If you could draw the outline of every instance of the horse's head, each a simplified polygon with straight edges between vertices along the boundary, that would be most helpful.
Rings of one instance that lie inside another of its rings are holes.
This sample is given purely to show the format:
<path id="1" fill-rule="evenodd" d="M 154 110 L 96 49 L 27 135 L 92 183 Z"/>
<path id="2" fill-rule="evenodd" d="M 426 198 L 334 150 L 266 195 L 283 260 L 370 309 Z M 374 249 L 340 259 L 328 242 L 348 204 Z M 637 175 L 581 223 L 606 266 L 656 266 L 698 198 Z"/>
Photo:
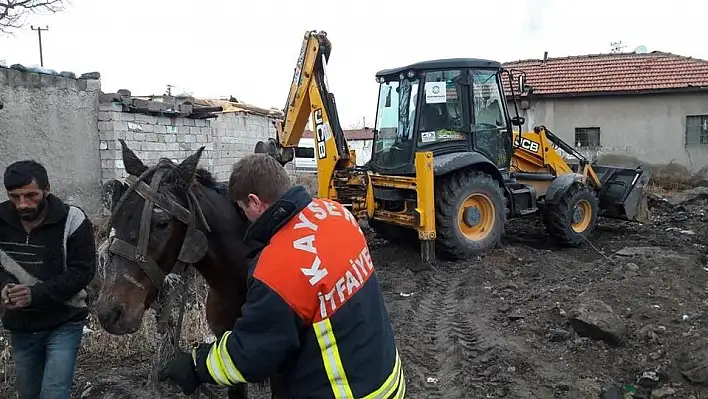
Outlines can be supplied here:
<path id="1" fill-rule="evenodd" d="M 96 309 L 101 326 L 109 333 L 119 335 L 133 333 L 139 329 L 145 311 L 154 300 L 165 282 L 166 277 L 178 263 L 189 264 L 198 262 L 206 253 L 208 245 L 203 229 L 209 230 L 192 188 L 203 147 L 179 164 L 163 158 L 156 166 L 148 167 L 121 141 L 123 160 L 128 177 L 127 184 L 114 179 L 104 184 L 103 195 L 104 205 L 112 212 L 108 224 L 109 236 L 101 252 L 105 271 Z"/>

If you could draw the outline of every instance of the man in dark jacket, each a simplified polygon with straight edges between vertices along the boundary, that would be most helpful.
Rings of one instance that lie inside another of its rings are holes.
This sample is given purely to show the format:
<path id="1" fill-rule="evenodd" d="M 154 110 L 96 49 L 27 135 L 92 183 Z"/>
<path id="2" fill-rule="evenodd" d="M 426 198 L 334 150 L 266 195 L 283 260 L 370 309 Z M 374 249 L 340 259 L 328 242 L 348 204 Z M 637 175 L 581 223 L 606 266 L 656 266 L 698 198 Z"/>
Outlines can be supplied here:
<path id="1" fill-rule="evenodd" d="M 263 244 L 249 271 L 247 300 L 242 309 L 242 316 L 229 331 L 212 344 L 200 344 L 192 353 L 179 356 L 168 366 L 161 377 L 175 380 L 186 393 L 192 393 L 202 381 L 224 386 L 261 381 L 277 372 L 283 375 L 286 395 L 293 398 L 403 398 L 405 393 L 404 375 L 384 300 L 365 238 L 354 216 L 338 202 L 314 198 L 301 186 L 292 187 L 288 174 L 276 160 L 266 154 L 253 154 L 243 158 L 234 166 L 229 185 L 230 196 L 253 222 L 246 236 Z"/>
<path id="2" fill-rule="evenodd" d="M 66 204 L 49 192 L 50 187 L 46 170 L 40 163 L 29 160 L 12 163 L 5 171 L 3 179 L 9 200 L 0 204 L 0 294 L 2 302 L 2 326 L 11 332 L 12 355 L 15 362 L 16 388 L 20 399 L 68 399 L 70 395 L 78 352 L 88 311 L 86 300 L 86 288 L 95 274 L 96 256 L 91 222 L 81 209 Z"/>

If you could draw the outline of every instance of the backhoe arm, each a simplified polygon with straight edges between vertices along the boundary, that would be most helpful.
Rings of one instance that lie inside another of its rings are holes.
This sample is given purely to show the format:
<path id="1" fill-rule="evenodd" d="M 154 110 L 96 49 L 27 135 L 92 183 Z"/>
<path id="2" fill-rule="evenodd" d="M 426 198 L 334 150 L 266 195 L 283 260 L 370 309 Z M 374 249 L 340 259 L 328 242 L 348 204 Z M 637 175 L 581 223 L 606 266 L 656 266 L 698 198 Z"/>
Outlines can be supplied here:
<path id="1" fill-rule="evenodd" d="M 331 44 L 324 31 L 307 31 L 304 37 L 284 111 L 286 116 L 282 122 L 276 122 L 276 138 L 261 146 L 257 145 L 256 152 L 266 152 L 273 156 L 283 165 L 293 160 L 294 151 L 303 135 L 308 119 L 312 117 L 318 175 L 318 197 L 330 197 L 332 176 L 335 170 L 340 167 L 348 166 L 350 159 L 349 149 L 339 121 L 334 95 L 328 91 L 326 76 L 326 66 L 331 50 Z"/>

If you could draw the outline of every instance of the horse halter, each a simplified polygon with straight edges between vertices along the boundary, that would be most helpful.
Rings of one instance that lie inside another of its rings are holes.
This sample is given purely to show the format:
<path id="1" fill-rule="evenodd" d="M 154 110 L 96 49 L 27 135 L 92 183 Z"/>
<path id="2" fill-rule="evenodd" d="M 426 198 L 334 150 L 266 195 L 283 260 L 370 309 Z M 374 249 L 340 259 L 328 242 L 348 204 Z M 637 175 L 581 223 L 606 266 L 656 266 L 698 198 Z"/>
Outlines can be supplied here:
<path id="1" fill-rule="evenodd" d="M 130 185 L 112 212 L 108 225 L 109 230 L 113 223 L 115 216 L 133 189 L 145 200 L 140 221 L 140 229 L 137 247 L 114 236 L 108 238 L 111 242 L 108 248 L 108 252 L 121 257 L 139 266 L 142 271 L 147 275 L 159 292 L 162 288 L 166 275 L 154 259 L 147 254 L 150 235 L 151 217 L 155 205 L 182 222 L 188 226 L 178 258 L 177 264 L 182 263 L 182 266 L 196 263 L 204 257 L 208 248 L 208 243 L 204 232 L 198 229 L 197 215 L 208 233 L 210 228 L 192 191 L 187 188 L 188 209 L 158 191 L 158 190 L 166 169 L 158 168 L 159 164 L 150 168 L 138 177 L 130 175 L 125 179 Z M 149 186 L 142 180 L 154 169 L 155 173 Z"/>

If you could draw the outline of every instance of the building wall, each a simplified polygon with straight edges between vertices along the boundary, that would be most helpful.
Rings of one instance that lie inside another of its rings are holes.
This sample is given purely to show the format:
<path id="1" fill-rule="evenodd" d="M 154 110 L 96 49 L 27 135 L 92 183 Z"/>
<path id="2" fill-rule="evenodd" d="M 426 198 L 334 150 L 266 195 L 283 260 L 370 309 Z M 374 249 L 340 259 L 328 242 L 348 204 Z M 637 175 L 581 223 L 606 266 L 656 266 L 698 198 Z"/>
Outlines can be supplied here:
<path id="1" fill-rule="evenodd" d="M 196 119 L 185 117 L 165 117 L 123 112 L 119 103 L 102 103 L 100 107 L 99 124 L 100 148 L 103 183 L 111 179 L 122 179 L 126 177 L 119 139 L 125 140 L 127 146 L 146 164 L 155 164 L 161 158 L 169 158 L 176 162 L 180 162 L 203 146 L 205 147 L 200 160 L 200 166 L 208 169 L 218 181 L 228 181 L 233 164 L 243 156 L 254 152 L 257 141 L 266 139 L 275 133 L 272 127 L 272 118 L 243 112 L 220 113 L 217 118 L 205 119 Z M 292 171 L 292 165 L 287 171 Z"/>
<path id="2" fill-rule="evenodd" d="M 531 108 L 523 112 L 527 122 L 523 129 L 529 129 L 537 125 L 544 125 L 550 130 L 569 144 L 575 144 L 575 127 L 600 127 L 600 140 L 601 148 L 582 151 L 588 155 L 621 154 L 633 156 L 646 163 L 655 164 L 679 163 L 687 167 L 690 171 L 695 172 L 708 164 L 708 146 L 685 145 L 686 115 L 708 115 L 708 94 L 668 94 L 661 95 L 621 96 L 613 97 L 535 100 L 530 101 Z"/>
<path id="3" fill-rule="evenodd" d="M 42 163 L 48 171 L 52 191 L 66 201 L 81 206 L 90 214 L 95 214 L 101 207 L 98 192 L 101 176 L 101 162 L 98 150 L 99 142 L 97 131 L 100 81 L 96 79 L 79 79 L 0 67 L 0 100 L 3 104 L 0 115 L 0 182 L 5 168 L 12 162 L 30 158 Z M 5 188 L 0 187 L 0 202 L 7 199 Z"/>
<path id="4" fill-rule="evenodd" d="M 123 111 L 122 103 L 99 101 L 111 96 L 101 96 L 99 74 L 87 74 L 86 80 L 0 67 L 0 100 L 3 104 L 0 114 L 0 180 L 5 167 L 16 160 L 33 158 L 47 166 L 53 191 L 68 202 L 83 207 L 91 217 L 98 217 L 106 213 L 101 204 L 101 184 L 111 179 L 123 179 L 125 175 L 119 139 L 123 140 L 146 164 L 155 164 L 162 156 L 180 162 L 202 146 L 206 147 L 199 164 L 212 172 L 219 181 L 227 181 L 233 164 L 244 155 L 253 153 L 256 142 L 274 136 L 273 118 L 255 112 L 245 111 L 219 113 L 216 118 L 203 119 L 157 116 Z M 0 201 L 7 199 L 5 189 L 0 189 Z M 285 168 L 292 174 L 295 166 L 291 163 Z"/>
<path id="5" fill-rule="evenodd" d="M 373 140 L 350 140 L 349 143 L 350 150 L 356 150 L 356 161 L 357 165 L 361 166 L 370 160 L 372 153 L 373 144 Z"/>
<path id="6" fill-rule="evenodd" d="M 213 138 L 214 160 L 212 173 L 221 181 L 228 181 L 233 163 L 245 155 L 254 153 L 255 146 L 258 141 L 264 141 L 271 137 L 275 137 L 275 129 L 273 125 L 273 119 L 262 115 L 239 113 L 223 113 L 217 118 L 210 122 Z M 290 172 L 295 167 L 290 163 L 287 168 Z"/>

